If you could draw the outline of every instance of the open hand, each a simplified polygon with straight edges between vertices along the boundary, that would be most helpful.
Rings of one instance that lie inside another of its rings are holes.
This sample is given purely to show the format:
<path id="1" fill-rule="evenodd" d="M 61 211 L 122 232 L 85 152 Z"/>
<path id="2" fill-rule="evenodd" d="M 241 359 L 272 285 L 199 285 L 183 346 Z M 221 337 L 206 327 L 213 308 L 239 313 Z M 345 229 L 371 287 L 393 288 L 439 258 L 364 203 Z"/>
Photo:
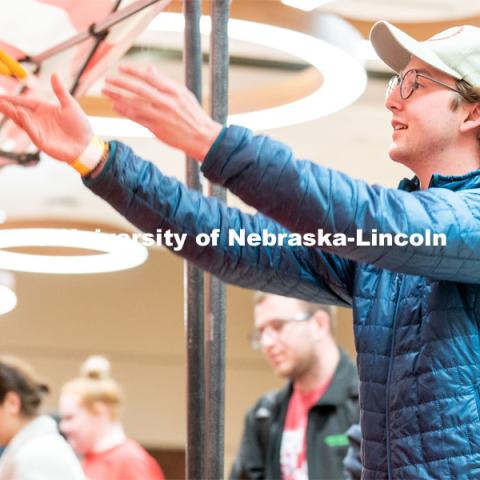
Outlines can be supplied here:
<path id="1" fill-rule="evenodd" d="M 58 77 L 54 74 L 51 78 L 51 85 L 60 104 L 55 105 L 42 100 L 26 96 L 0 96 L 0 112 L 9 118 L 25 131 L 38 149 L 59 160 L 70 163 L 76 160 L 85 149 L 93 136 L 92 130 L 87 117 L 77 102 L 59 81 Z"/>
<path id="2" fill-rule="evenodd" d="M 220 124 L 214 121 L 210 117 L 203 109 L 194 96 L 185 86 L 173 81 L 152 67 L 141 69 L 129 66 L 121 66 L 119 72 L 124 75 L 107 78 L 103 93 L 113 101 L 113 109 L 120 114 L 146 127 L 160 140 L 171 146 L 183 150 L 186 154 L 199 161 L 203 160 L 222 128 Z"/>

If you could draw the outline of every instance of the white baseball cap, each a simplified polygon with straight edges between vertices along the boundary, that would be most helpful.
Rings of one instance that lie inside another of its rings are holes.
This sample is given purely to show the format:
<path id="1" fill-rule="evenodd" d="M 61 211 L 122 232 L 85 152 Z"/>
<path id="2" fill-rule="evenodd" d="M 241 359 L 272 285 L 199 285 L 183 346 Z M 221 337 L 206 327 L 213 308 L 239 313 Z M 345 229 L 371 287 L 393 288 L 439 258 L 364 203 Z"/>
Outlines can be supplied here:
<path id="1" fill-rule="evenodd" d="M 469 25 L 452 27 L 437 34 L 425 41 L 418 41 L 386 21 L 379 21 L 372 28 L 370 35 L 371 42 L 379 57 L 396 72 L 402 71 L 410 60 L 411 56 L 415 56 L 429 65 L 459 80 L 464 80 L 474 87 L 480 87 L 480 28 Z"/>

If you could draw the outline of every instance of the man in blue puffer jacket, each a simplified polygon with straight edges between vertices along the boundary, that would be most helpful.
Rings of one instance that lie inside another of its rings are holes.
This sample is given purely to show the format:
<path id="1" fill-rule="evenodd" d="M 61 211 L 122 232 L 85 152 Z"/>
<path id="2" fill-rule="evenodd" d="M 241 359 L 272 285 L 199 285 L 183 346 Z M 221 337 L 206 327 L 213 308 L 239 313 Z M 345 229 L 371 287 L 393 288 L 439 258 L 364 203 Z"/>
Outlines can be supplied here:
<path id="1" fill-rule="evenodd" d="M 255 137 L 247 129 L 234 126 L 224 129 L 207 116 L 187 90 L 152 70 L 122 69 L 127 78 L 111 78 L 105 90 L 117 111 L 149 128 L 156 136 L 201 161 L 204 174 L 258 209 L 258 215 L 247 215 L 185 188 L 179 181 L 163 176 L 155 166 L 138 158 L 127 146 L 113 141 L 105 145 L 95 141 L 87 118 L 54 76 L 51 82 L 61 104 L 55 107 L 39 100 L 1 97 L 0 110 L 25 128 L 39 148 L 80 170 L 86 184 L 142 230 L 155 233 L 158 228 L 188 235 L 181 255 L 231 283 L 284 295 L 353 308 L 360 386 L 363 479 L 449 479 L 480 478 L 480 107 L 480 29 L 468 26 L 453 28 L 425 42 L 418 42 L 386 22 L 377 23 L 370 38 L 381 58 L 397 72 L 390 83 L 385 106 L 392 112 L 393 139 L 389 157 L 410 167 L 417 176 L 411 181 L 403 181 L 398 190 L 373 186 L 307 161 L 296 161 L 288 147 L 265 137 Z M 350 243 L 338 246 L 267 247 L 228 245 L 229 229 L 272 234 L 324 232 L 354 237 L 359 229 L 372 238 L 374 232 L 404 236 L 428 231 L 446 234 L 446 245 L 360 246 Z M 200 247 L 195 241 L 196 233 L 220 229 L 219 246 Z"/>

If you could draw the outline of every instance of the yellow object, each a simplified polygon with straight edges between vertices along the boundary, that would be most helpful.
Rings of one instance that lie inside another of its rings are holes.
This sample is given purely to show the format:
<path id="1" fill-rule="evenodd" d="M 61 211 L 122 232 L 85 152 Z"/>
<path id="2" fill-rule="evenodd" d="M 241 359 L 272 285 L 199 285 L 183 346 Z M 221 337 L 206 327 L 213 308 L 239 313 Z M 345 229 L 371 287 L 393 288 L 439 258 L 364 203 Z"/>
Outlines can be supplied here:
<path id="1" fill-rule="evenodd" d="M 0 75 L 3 75 L 10 76 L 10 71 L 8 67 L 2 62 L 0 60 Z"/>
<path id="2" fill-rule="evenodd" d="M 0 74 L 12 76 L 16 77 L 18 79 L 25 79 L 28 75 L 27 70 L 18 62 L 12 57 L 2 50 L 0 48 Z M 8 71 L 4 72 L 5 69 L 2 67 L 6 67 Z"/>
<path id="3" fill-rule="evenodd" d="M 73 163 L 69 164 L 78 172 L 79 172 L 82 177 L 87 175 L 91 170 L 92 169 L 85 165 L 81 162 L 81 161 L 77 159 Z"/>

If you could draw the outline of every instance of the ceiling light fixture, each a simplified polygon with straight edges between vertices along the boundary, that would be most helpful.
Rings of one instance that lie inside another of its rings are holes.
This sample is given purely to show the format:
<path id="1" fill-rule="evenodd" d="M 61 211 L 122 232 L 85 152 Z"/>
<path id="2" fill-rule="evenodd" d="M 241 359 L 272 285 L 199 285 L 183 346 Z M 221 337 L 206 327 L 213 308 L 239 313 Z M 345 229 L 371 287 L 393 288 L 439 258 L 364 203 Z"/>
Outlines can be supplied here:
<path id="1" fill-rule="evenodd" d="M 111 272 L 133 268 L 145 262 L 148 256 L 147 248 L 136 241 L 116 235 L 100 232 L 55 228 L 20 228 L 16 229 L 0 229 L 0 265 L 7 270 L 24 272 L 62 274 L 85 274 Z M 20 247 L 62 247 L 98 251 L 103 253 L 80 255 L 43 255 L 5 251 L 1 249 L 10 249 Z"/>
<path id="2" fill-rule="evenodd" d="M 11 311 L 16 307 L 17 303 L 17 297 L 14 290 L 15 280 L 14 276 L 11 272 L 5 271 L 0 271 L 0 315 L 3 315 Z"/>
<path id="3" fill-rule="evenodd" d="M 229 38 L 257 44 L 284 52 L 300 58 L 320 71 L 324 78 L 322 85 L 314 92 L 299 100 L 276 107 L 244 113 L 230 115 L 226 123 L 244 125 L 254 130 L 272 129 L 310 121 L 335 112 L 353 103 L 365 90 L 367 79 L 364 68 L 358 61 L 343 50 L 317 38 L 288 29 L 254 22 L 233 19 L 229 20 Z M 97 134 L 108 137 L 115 135 L 121 137 L 153 137 L 152 133 L 135 123 L 121 118 L 99 117 L 89 117 Z M 165 32 L 184 32 L 184 18 L 182 14 L 164 13 L 155 18 L 150 24 L 146 31 Z M 209 35 L 211 27 L 210 17 L 202 16 L 200 27 L 202 35 Z"/>
<path id="4" fill-rule="evenodd" d="M 285 5 L 305 11 L 312 11 L 316 9 L 325 4 L 333 2 L 331 0 L 281 0 L 281 3 Z"/>

